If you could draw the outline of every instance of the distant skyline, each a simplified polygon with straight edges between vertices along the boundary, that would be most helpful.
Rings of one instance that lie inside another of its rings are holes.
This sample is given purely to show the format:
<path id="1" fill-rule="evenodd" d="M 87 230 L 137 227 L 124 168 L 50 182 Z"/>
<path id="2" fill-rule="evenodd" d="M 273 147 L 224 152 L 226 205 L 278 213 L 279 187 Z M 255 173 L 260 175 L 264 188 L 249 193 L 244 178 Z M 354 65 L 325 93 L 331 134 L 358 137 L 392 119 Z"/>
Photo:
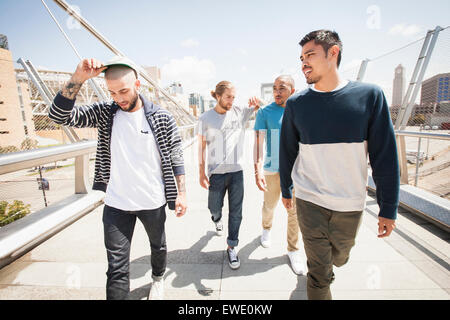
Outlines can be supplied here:
<path id="1" fill-rule="evenodd" d="M 161 85 L 166 86 L 173 82 L 181 82 L 186 94 L 197 92 L 209 97 L 209 93 L 220 80 L 228 80 L 234 83 L 237 89 L 236 104 L 245 104 L 250 96 L 260 96 L 260 83 L 270 83 L 279 74 L 292 74 L 298 90 L 306 88 L 305 79 L 301 73 L 299 57 L 301 49 L 298 43 L 304 35 L 313 30 L 323 28 L 337 30 L 344 44 L 341 68 L 343 76 L 354 81 L 361 59 L 376 57 L 424 37 L 427 30 L 450 25 L 450 0 L 435 0 L 416 2 L 402 0 L 394 1 L 323 1 L 315 3 L 307 3 L 303 1 L 245 1 L 231 0 L 226 2 L 210 0 L 172 1 L 106 1 L 70 0 L 69 4 L 73 5 L 91 24 L 120 50 L 137 63 L 146 66 L 158 66 L 161 70 Z M 6 35 L 15 61 L 20 57 L 31 60 L 34 65 L 54 70 L 73 72 L 79 61 L 39 0 L 0 0 L 0 33 Z M 406 81 L 410 80 L 422 43 L 417 43 L 405 49 L 369 63 L 365 81 L 381 85 L 390 103 L 395 66 L 401 64 L 405 67 Z M 95 57 L 104 61 L 112 57 L 112 53 L 70 17 L 51 0 L 45 0 L 48 5 L 83 57 Z M 439 72 L 450 72 L 449 50 L 450 46 L 450 28 L 442 32 L 426 76 Z"/>

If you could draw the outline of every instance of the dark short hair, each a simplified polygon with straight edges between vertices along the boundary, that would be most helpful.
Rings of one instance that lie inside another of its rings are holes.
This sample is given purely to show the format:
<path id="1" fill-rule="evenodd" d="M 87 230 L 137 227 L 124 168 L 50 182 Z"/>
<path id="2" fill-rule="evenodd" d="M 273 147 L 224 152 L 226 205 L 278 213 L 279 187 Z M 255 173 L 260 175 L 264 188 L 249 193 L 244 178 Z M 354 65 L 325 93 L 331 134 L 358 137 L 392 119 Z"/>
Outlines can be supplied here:
<path id="1" fill-rule="evenodd" d="M 322 46 L 326 54 L 328 54 L 328 51 L 332 46 L 337 45 L 340 49 L 337 60 L 337 66 L 339 67 L 341 60 L 341 55 L 343 47 L 342 43 L 337 32 L 323 29 L 317 30 L 309 33 L 301 40 L 299 44 L 303 47 L 308 41 L 314 40 L 315 44 Z"/>

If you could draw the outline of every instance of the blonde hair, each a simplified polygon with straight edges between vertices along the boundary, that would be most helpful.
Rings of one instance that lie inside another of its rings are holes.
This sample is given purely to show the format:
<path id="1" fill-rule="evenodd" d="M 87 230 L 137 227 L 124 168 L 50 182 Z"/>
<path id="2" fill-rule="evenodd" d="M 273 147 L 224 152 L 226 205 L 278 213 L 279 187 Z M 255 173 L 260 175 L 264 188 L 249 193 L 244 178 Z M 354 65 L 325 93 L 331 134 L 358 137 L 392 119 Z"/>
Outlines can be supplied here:
<path id="1" fill-rule="evenodd" d="M 226 89 L 230 89 L 234 88 L 234 86 L 231 82 L 227 81 L 220 81 L 216 86 L 215 90 L 211 91 L 211 95 L 214 99 L 218 100 L 218 97 L 222 96 Z"/>

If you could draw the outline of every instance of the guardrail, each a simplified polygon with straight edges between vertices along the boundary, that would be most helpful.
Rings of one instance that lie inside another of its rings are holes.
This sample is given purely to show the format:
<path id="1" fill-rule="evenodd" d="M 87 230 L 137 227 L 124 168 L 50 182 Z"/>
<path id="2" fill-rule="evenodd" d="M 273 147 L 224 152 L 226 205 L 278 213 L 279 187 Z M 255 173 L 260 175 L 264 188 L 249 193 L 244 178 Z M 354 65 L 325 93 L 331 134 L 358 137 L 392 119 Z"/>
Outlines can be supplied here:
<path id="1" fill-rule="evenodd" d="M 0 228 L 0 268 L 10 263 L 73 223 L 102 204 L 105 193 L 98 191 L 88 191 L 92 188 L 89 183 L 89 154 L 96 152 L 97 141 L 83 141 L 64 145 L 0 155 L 0 175 L 18 171 L 62 160 L 75 158 L 75 186 L 73 195 Z M 179 127 L 183 142 L 183 149 L 189 147 L 195 140 L 195 125 Z"/>
<path id="2" fill-rule="evenodd" d="M 432 193 L 408 184 L 408 178 L 405 137 L 415 137 L 421 139 L 429 139 L 450 140 L 450 134 L 398 130 L 395 132 L 397 139 L 399 157 L 399 161 L 401 172 L 401 182 L 399 200 L 401 206 L 427 220 L 446 231 L 450 233 L 450 201 Z M 371 191 L 375 191 L 376 187 L 372 178 L 369 176 L 368 187 Z M 418 169 L 420 162 L 417 157 L 416 164 L 415 182 L 417 186 Z M 417 154 L 419 158 L 421 153 L 420 148 L 420 141 L 419 139 Z"/>
<path id="3" fill-rule="evenodd" d="M 395 131 L 397 139 L 398 151 L 398 155 L 400 167 L 401 175 L 401 183 L 408 184 L 407 155 L 406 145 L 404 137 L 415 137 L 419 138 L 418 148 L 416 155 L 416 164 L 415 185 L 417 185 L 418 170 L 420 163 L 420 152 L 421 140 L 422 138 L 444 140 L 450 140 L 450 134 L 422 132 L 400 130 Z"/>
<path id="4" fill-rule="evenodd" d="M 45 164 L 57 161 L 71 158 L 75 158 L 75 194 L 84 194 L 88 193 L 88 168 L 89 154 L 96 152 L 96 141 L 83 141 L 70 144 L 27 151 L 6 154 L 0 156 L 0 174 L 4 174 L 42 165 Z"/>
<path id="5" fill-rule="evenodd" d="M 46 164 L 51 162 L 75 158 L 75 186 L 73 195 L 65 199 L 33 213 L 5 226 L 0 229 L 0 267 L 5 266 L 60 231 L 97 207 L 103 202 L 104 192 L 88 192 L 89 176 L 89 154 L 96 151 L 96 141 L 83 141 L 71 144 L 8 154 L 0 155 L 0 175 Z"/>

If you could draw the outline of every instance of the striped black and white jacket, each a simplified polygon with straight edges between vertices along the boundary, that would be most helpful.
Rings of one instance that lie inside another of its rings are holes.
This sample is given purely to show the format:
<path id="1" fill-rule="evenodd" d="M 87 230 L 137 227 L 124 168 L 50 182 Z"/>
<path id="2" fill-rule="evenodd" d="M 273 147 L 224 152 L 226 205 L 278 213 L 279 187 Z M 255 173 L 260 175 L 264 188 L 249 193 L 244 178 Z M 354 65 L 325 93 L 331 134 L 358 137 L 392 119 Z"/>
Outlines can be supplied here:
<path id="1" fill-rule="evenodd" d="M 68 126 L 79 128 L 90 127 L 98 129 L 98 139 L 95 166 L 95 172 L 93 190 L 100 190 L 106 192 L 107 186 L 110 176 L 111 156 L 110 149 L 112 128 L 114 116 L 119 107 L 114 101 L 101 102 L 85 106 L 75 106 L 75 100 L 67 99 L 59 92 L 54 99 L 53 103 L 49 111 L 49 118 L 58 124 Z M 149 101 L 140 95 L 143 104 L 145 115 L 156 139 L 160 154 L 162 163 L 163 176 L 165 185 L 165 194 L 169 209 L 174 210 L 177 191 L 174 175 L 176 176 L 185 174 L 182 144 L 181 138 L 174 117 L 167 111 Z"/>

